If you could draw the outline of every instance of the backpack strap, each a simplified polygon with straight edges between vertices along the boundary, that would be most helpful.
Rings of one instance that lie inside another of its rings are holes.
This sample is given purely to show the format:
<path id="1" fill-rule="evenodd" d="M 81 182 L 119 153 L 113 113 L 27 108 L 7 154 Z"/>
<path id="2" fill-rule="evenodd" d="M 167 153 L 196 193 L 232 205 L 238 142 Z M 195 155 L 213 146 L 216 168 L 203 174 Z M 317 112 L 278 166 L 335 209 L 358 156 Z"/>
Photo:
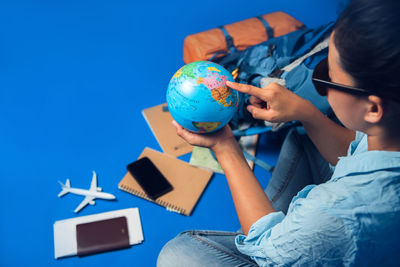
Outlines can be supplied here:
<path id="1" fill-rule="evenodd" d="M 239 52 L 239 51 L 234 45 L 234 41 L 232 37 L 228 32 L 225 27 L 221 25 L 222 26 L 218 26 L 218 27 L 222 32 L 225 38 L 225 41 L 230 54 L 232 55 L 236 55 L 234 56 L 235 60 L 239 55 L 235 52 Z M 270 39 L 274 37 L 274 30 L 262 16 L 257 16 L 256 18 L 261 21 L 264 26 L 266 31 L 267 39 Z M 213 61 L 218 57 L 216 56 L 227 54 L 224 52 L 217 52 L 208 60 Z M 230 61 L 233 59 L 229 59 Z"/>
<path id="2" fill-rule="evenodd" d="M 308 58 L 317 53 L 328 47 L 329 43 L 329 36 L 322 41 L 316 45 L 314 47 L 312 50 L 300 57 L 295 60 L 291 63 L 282 68 L 277 67 L 267 76 L 269 77 L 263 77 L 260 82 L 261 87 L 263 88 L 267 85 L 264 83 L 268 82 L 269 78 L 281 78 L 282 74 L 285 72 L 289 72 L 299 65 Z"/>
<path id="3" fill-rule="evenodd" d="M 263 17 L 264 16 L 257 16 L 256 18 L 260 20 L 263 24 L 266 30 L 266 32 L 268 39 L 270 39 L 274 37 L 274 31 L 273 29 Z"/>
<path id="4" fill-rule="evenodd" d="M 273 166 L 258 158 L 250 154 L 244 150 L 242 150 L 243 153 L 246 159 L 253 162 L 260 167 L 267 171 L 272 173 L 274 166 Z"/>
<path id="5" fill-rule="evenodd" d="M 224 26 L 219 26 L 218 28 L 221 30 L 225 37 L 225 39 L 227 46 L 230 51 L 230 53 L 233 53 L 237 51 L 237 49 L 234 45 L 234 42 L 232 37 L 225 28 Z"/>
<path id="6" fill-rule="evenodd" d="M 311 56 L 319 52 L 328 47 L 329 43 L 329 37 L 326 38 L 315 46 L 312 50 L 301 57 L 297 59 L 290 64 L 281 69 L 283 71 L 288 72 L 292 70 L 299 65 L 306 59 Z"/>
<path id="7" fill-rule="evenodd" d="M 226 43 L 228 48 L 230 51 L 230 53 L 236 52 L 237 50 L 238 49 L 234 46 L 234 42 L 232 37 L 228 32 L 225 27 L 221 25 L 221 26 L 218 27 L 222 32 L 224 34 Z M 274 31 L 273 29 L 263 17 L 264 16 L 257 16 L 256 18 L 260 20 L 264 26 L 266 30 L 266 34 L 268 38 L 269 39 L 270 39 L 274 37 Z"/>

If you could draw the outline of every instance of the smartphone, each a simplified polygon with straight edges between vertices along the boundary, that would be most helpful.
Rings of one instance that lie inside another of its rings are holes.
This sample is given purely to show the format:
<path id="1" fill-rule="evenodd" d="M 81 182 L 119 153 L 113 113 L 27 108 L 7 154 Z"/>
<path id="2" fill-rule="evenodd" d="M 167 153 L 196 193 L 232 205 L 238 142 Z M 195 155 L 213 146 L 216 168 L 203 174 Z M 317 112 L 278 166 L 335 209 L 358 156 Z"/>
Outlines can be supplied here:
<path id="1" fill-rule="evenodd" d="M 153 163 L 148 157 L 144 157 L 128 165 L 127 168 L 134 178 L 142 188 L 150 199 L 154 200 L 168 192 L 170 192 L 173 188 L 172 186 L 164 176 Z"/>

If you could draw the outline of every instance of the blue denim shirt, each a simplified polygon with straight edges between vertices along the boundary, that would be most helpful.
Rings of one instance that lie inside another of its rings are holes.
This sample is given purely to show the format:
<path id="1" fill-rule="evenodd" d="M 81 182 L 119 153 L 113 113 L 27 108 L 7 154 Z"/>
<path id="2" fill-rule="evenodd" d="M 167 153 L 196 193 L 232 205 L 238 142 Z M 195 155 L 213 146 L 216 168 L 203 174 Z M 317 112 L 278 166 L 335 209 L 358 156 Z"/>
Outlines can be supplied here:
<path id="1" fill-rule="evenodd" d="M 281 212 L 273 212 L 263 217 L 252 225 L 247 236 L 241 235 L 237 236 L 236 241 L 237 248 L 243 253 L 248 255 L 261 266 L 280 265 L 297 265 L 312 266 L 316 265 L 333 266 L 397 265 L 400 251 L 400 152 L 378 151 L 368 151 L 367 135 L 357 132 L 356 139 L 350 144 L 348 155 L 340 158 L 335 168 L 332 178 L 324 184 L 307 186 L 296 195 L 292 200 L 286 216 Z"/>

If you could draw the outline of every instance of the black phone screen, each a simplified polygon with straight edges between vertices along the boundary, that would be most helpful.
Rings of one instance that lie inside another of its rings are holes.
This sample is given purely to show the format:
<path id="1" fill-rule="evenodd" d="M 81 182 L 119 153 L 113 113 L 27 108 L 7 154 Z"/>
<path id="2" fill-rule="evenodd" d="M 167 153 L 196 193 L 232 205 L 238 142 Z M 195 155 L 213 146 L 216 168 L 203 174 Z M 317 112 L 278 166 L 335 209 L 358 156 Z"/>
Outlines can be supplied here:
<path id="1" fill-rule="evenodd" d="M 128 165 L 127 168 L 128 170 L 146 193 L 148 197 L 154 200 L 164 194 L 172 190 L 173 188 L 171 184 L 168 181 L 162 174 L 148 157 L 144 157 Z"/>

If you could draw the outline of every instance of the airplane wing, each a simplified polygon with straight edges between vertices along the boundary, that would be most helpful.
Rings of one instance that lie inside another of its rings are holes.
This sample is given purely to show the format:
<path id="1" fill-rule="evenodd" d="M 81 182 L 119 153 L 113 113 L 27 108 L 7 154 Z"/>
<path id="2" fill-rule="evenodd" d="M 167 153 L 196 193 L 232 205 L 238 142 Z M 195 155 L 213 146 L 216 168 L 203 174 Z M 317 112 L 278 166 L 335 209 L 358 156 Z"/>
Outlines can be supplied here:
<path id="1" fill-rule="evenodd" d="M 93 171 L 93 175 L 90 188 L 89 191 L 93 191 L 96 192 L 97 190 L 97 173 L 96 175 L 95 171 Z"/>
<path id="2" fill-rule="evenodd" d="M 96 198 L 91 196 L 86 196 L 84 199 L 75 210 L 75 213 L 79 213 L 78 212 L 92 201 Z"/>

